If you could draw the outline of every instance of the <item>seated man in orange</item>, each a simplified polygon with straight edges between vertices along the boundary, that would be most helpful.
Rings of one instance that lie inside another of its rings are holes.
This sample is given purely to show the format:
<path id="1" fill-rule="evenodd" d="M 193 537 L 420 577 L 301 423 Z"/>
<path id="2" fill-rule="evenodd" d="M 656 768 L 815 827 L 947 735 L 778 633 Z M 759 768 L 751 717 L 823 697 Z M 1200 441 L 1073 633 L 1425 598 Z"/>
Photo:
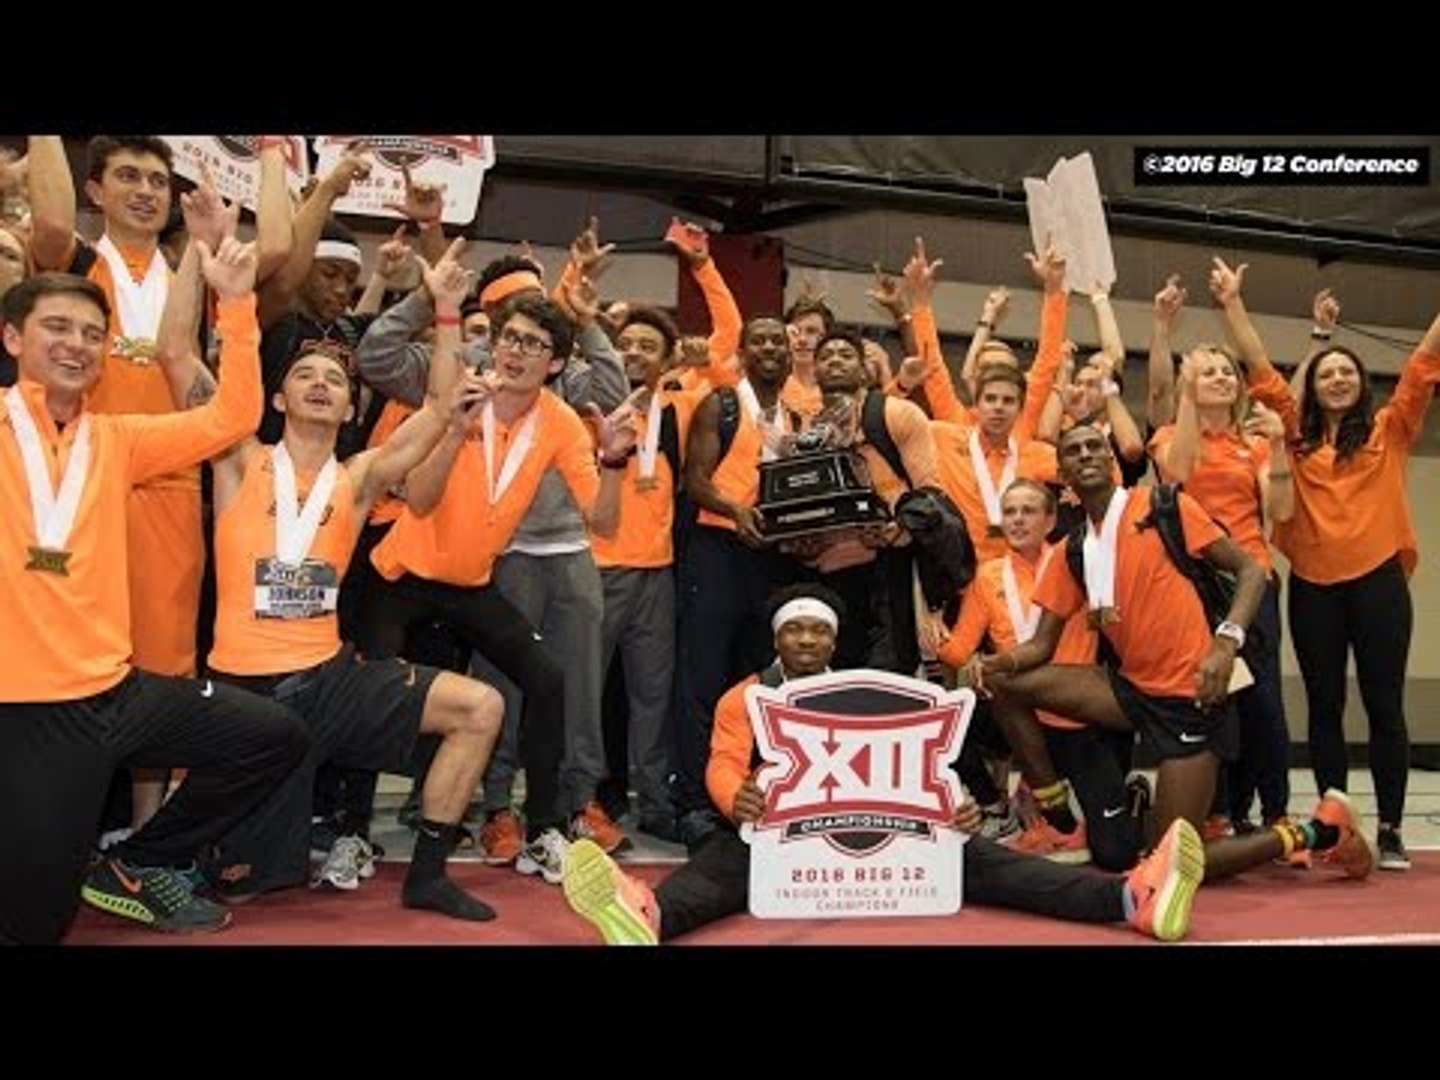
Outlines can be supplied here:
<path id="1" fill-rule="evenodd" d="M 1186 495 L 1177 496 L 1188 554 L 1235 575 L 1237 582 L 1230 610 L 1213 632 L 1197 589 L 1172 560 L 1153 521 L 1151 488 L 1118 489 L 1113 478 L 1114 461 L 1106 435 L 1090 425 L 1077 425 L 1059 437 L 1058 456 L 1061 477 L 1080 498 L 1087 513 L 1083 583 L 1076 580 L 1066 559 L 1052 559 L 1035 586 L 1033 601 L 1044 609 L 1033 637 L 1004 653 L 975 657 L 966 669 L 970 684 L 1020 705 L 1044 709 L 1120 732 L 1138 732 L 1161 756 L 1151 826 L 1159 829 L 1182 817 L 1198 828 L 1209 810 L 1220 759 L 1233 757 L 1239 732 L 1229 691 L 1235 658 L 1265 588 L 1264 571 Z M 1298 850 L 1320 851 L 1354 877 L 1366 877 L 1375 863 L 1373 843 L 1363 836 L 1358 815 L 1342 792 L 1327 790 L 1312 818 L 1303 824 L 1278 823 L 1248 836 L 1213 840 L 1207 844 L 1207 878 L 1221 878 Z M 1051 663 L 1067 619 L 1088 605 L 1092 621 L 1115 649 L 1119 668 Z"/>
<path id="2" fill-rule="evenodd" d="M 100 287 L 75 275 L 42 273 L 12 288 L 4 300 L 4 346 L 19 363 L 20 381 L 0 398 L 0 555 L 7 587 L 5 659 L 0 674 L 0 942 L 54 944 L 66 933 L 81 896 L 103 909 L 169 932 L 216 930 L 229 924 L 229 911 L 194 895 L 187 879 L 176 871 L 248 813 L 303 757 L 308 739 L 292 713 L 247 694 L 187 678 L 154 675 L 131 667 L 126 505 L 132 486 L 198 462 L 244 436 L 260 419 L 260 382 L 252 249 L 228 240 L 214 257 L 202 247 L 205 277 L 218 294 L 218 321 L 224 339 L 219 392 L 208 404 L 187 413 L 159 416 L 93 414 L 87 403 L 104 361 L 109 303 Z M 106 790 L 116 767 L 171 765 L 190 770 L 176 793 L 147 824 L 86 872 Z"/>
<path id="3" fill-rule="evenodd" d="M 755 783 L 754 739 L 744 699 L 745 689 L 760 680 L 800 678 L 829 670 L 844 604 L 824 586 L 801 584 L 778 591 L 772 599 L 772 623 L 777 659 L 767 672 L 750 675 L 728 691 L 717 706 L 707 782 L 711 796 L 729 822 L 712 832 L 689 860 L 652 891 L 643 883 L 622 873 L 597 845 L 581 839 L 570 846 L 563 885 L 570 907 L 594 924 L 610 944 L 656 944 L 747 909 L 751 852 L 733 826 L 761 818 L 766 798 Z M 1114 876 L 1013 852 L 976 834 L 982 815 L 968 796 L 956 810 L 955 826 L 971 835 L 965 849 L 964 894 L 968 902 L 1088 922 L 1127 922 L 1139 932 L 1172 941 L 1186 934 L 1193 895 L 1204 875 L 1204 853 L 1197 833 L 1181 819 L 1167 833 L 1153 855 L 1126 876 Z"/>

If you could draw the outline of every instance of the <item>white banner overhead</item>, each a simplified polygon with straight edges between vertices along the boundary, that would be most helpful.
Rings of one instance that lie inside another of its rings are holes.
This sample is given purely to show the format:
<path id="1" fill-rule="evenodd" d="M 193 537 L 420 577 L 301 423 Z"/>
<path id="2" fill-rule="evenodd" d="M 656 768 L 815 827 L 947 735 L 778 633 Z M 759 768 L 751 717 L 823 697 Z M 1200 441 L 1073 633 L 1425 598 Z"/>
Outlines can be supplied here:
<path id="1" fill-rule="evenodd" d="M 332 168 L 349 146 L 362 139 L 368 146 L 373 167 L 367 179 L 353 183 L 348 194 L 334 204 L 335 212 L 398 219 L 405 215 L 385 204 L 404 204 L 405 192 L 403 168 L 408 166 L 414 182 L 444 185 L 444 204 L 441 219 L 445 224 L 469 225 L 478 211 L 484 175 L 495 159 L 492 135 L 325 135 L 315 137 L 319 172 L 322 176 Z"/>
<path id="2" fill-rule="evenodd" d="M 260 137 L 255 135 L 237 136 L 161 136 L 175 153 L 174 172 L 198 183 L 203 180 L 203 169 L 207 169 L 221 195 L 253 211 L 257 205 L 260 175 L 258 142 Z M 287 163 L 286 184 L 292 194 L 298 195 L 309 177 L 308 156 L 304 136 L 287 136 L 284 149 Z"/>
<path id="3" fill-rule="evenodd" d="M 1024 180 L 1034 252 L 1042 254 L 1047 238 L 1066 259 L 1066 288 L 1089 295 L 1098 286 L 1109 292 L 1116 278 L 1113 254 L 1092 156 L 1087 152 L 1076 157 L 1059 159 L 1044 181 L 1028 177 Z"/>

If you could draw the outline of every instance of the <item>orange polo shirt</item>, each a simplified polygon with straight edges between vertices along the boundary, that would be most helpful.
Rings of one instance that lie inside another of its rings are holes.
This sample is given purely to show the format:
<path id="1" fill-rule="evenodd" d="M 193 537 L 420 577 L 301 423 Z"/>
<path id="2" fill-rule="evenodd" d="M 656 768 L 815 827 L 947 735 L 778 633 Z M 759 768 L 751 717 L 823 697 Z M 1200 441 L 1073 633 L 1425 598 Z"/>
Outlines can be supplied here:
<path id="1" fill-rule="evenodd" d="M 1269 573 L 1272 563 L 1270 549 L 1264 535 L 1262 502 L 1258 476 L 1270 466 L 1270 441 L 1260 436 L 1245 435 L 1232 431 L 1202 431 L 1199 460 L 1184 488 L 1214 520 L 1220 523 L 1237 543 Z M 1149 445 L 1149 450 L 1162 481 L 1173 482 L 1177 477 L 1160 465 L 1159 450 L 1174 443 L 1175 425 L 1169 424 L 1156 431 Z"/>
<path id="2" fill-rule="evenodd" d="M 1370 438 L 1349 460 L 1338 461 L 1334 447 L 1328 444 L 1308 453 L 1292 453 L 1296 507 L 1291 521 L 1275 524 L 1274 540 L 1301 579 L 1316 584 L 1332 584 L 1352 580 L 1372 571 L 1397 553 L 1408 577 L 1418 562 L 1418 544 L 1410 513 L 1405 477 L 1410 450 L 1423 428 L 1424 416 L 1440 378 L 1440 355 L 1416 352 L 1407 360 L 1390 401 L 1376 413 Z M 1272 370 L 1268 378 L 1251 378 L 1251 395 L 1282 414 L 1292 439 L 1296 436 L 1298 412 L 1284 378 Z"/>
<path id="3" fill-rule="evenodd" d="M 72 701 L 104 692 L 129 672 L 131 652 L 131 607 L 126 568 L 131 556 L 125 523 L 127 499 L 132 486 L 209 458 L 255 430 L 260 421 L 262 401 L 254 295 L 219 304 L 219 326 L 224 342 L 218 394 L 201 408 L 159 416 L 90 414 L 90 463 L 72 531 L 65 545 L 70 554 L 67 576 L 24 570 L 28 547 L 37 543 L 26 474 L 7 406 L 0 397 L 0 563 L 9 591 L 4 624 L 4 663 L 0 667 L 0 702 Z M 71 422 L 60 433 L 49 414 L 42 385 L 23 379 L 19 384 L 47 452 L 52 484 L 57 484 L 70 455 L 78 423 Z"/>
<path id="4" fill-rule="evenodd" d="M 367 442 L 367 450 L 381 447 L 385 442 L 416 409 L 392 398 L 386 402 Z M 386 524 L 397 519 L 404 508 L 404 499 L 388 489 L 376 499 L 367 520 L 370 525 Z"/>
<path id="5" fill-rule="evenodd" d="M 600 480 L 589 430 L 572 409 L 547 389 L 541 391 L 533 408 L 507 426 L 497 420 L 494 466 L 497 483 L 512 439 L 535 410 L 539 410 L 533 442 L 508 487 L 494 505 L 490 505 L 483 448 L 479 433 L 468 439 L 457 455 L 438 506 L 421 518 L 407 507 L 371 555 L 372 564 L 386 580 L 396 581 L 407 572 L 426 579 L 461 586 L 480 586 L 489 583 L 496 558 L 508 545 L 530 505 L 546 469 L 553 466 L 559 471 L 582 513 L 589 514 L 597 496 Z"/>
<path id="6" fill-rule="evenodd" d="M 988 536 L 989 521 L 970 453 L 969 438 L 972 427 L 937 421 L 931 424 L 936 450 L 940 485 L 963 513 L 970 536 L 979 560 L 999 558 L 1009 550 L 1004 536 Z M 1016 479 L 1024 478 L 1047 483 L 1057 479 L 1055 448 L 1041 441 L 1023 437 L 1016 433 L 1017 448 Z M 1009 445 L 993 446 L 982 434 L 981 442 L 992 482 L 996 487 L 997 494 L 1003 496 L 1002 479 Z"/>
<path id="7" fill-rule="evenodd" d="M 1008 557 L 987 560 L 979 566 L 975 581 L 963 593 L 960 613 L 949 639 L 942 644 L 938 652 L 939 659 L 953 667 L 960 667 L 975 653 L 987 632 L 996 652 L 1007 652 L 1019 644 L 1017 631 L 1011 618 L 1004 588 L 1004 568 Z M 1067 619 L 1053 659 L 1055 663 L 1092 664 L 1096 662 L 1098 639 L 1083 610 Z M 1035 590 L 1037 565 L 1032 564 L 1016 551 L 1007 553 L 1013 564 L 1017 591 L 1022 606 L 1030 603 Z M 1037 709 L 1037 716 L 1044 723 L 1057 728 L 1076 729 L 1084 725 L 1054 713 Z M 1065 546 L 1045 544 L 1041 553 L 1052 552 L 1050 562 L 1065 561 Z"/>
<path id="8" fill-rule="evenodd" d="M 733 816 L 734 801 L 739 789 L 751 772 L 751 762 L 754 746 L 754 737 L 745 702 L 745 689 L 760 680 L 758 674 L 752 674 L 725 692 L 716 705 L 712 730 L 710 755 L 706 767 L 706 786 L 713 802 L 729 818 Z"/>
<path id="9" fill-rule="evenodd" d="M 1132 488 L 1117 531 L 1117 561 L 1114 599 L 1119 621 L 1101 627 L 1121 660 L 1121 673 L 1140 690 L 1152 696 L 1194 698 L 1197 690 L 1196 670 L 1214 642 L 1211 629 L 1195 587 L 1171 562 L 1156 528 L 1136 529 L 1136 523 L 1150 513 L 1151 489 Z M 1050 562 L 1035 588 L 1033 600 L 1065 620 L 1089 607 L 1082 586 L 1074 580 L 1062 550 Z M 1193 498 L 1182 492 L 1178 500 L 1188 552 L 1199 558 L 1203 549 L 1224 535 Z"/>
<path id="10" fill-rule="evenodd" d="M 763 436 L 760 428 L 751 420 L 742 403 L 739 407 L 739 419 L 734 438 L 726 455 L 718 462 L 711 481 L 724 499 L 753 508 L 759 496 L 759 468 L 763 447 Z M 697 516 L 698 523 L 734 531 L 736 527 L 732 519 L 701 507 Z"/>
<path id="11" fill-rule="evenodd" d="M 155 478 L 131 493 L 127 519 L 131 557 L 127 569 L 132 611 L 131 635 L 135 664 L 147 670 L 171 676 L 195 673 L 195 629 L 205 557 L 200 500 L 200 477 L 198 465 Z M 106 349 L 101 376 L 87 402 L 95 413 L 160 415 L 176 411 L 163 366 L 153 358 L 131 359 Z M 97 253 L 85 276 L 103 288 L 110 305 L 107 344 L 123 332 L 110 264 Z M 151 262 L 151 252 L 142 253 L 116 246 L 135 280 L 142 279 Z"/>
<path id="12" fill-rule="evenodd" d="M 257 589 L 261 584 L 261 564 L 276 554 L 276 509 L 272 446 L 261 446 L 250 451 L 240 491 L 215 521 L 217 596 L 214 643 L 208 667 L 233 675 L 269 675 L 298 671 L 320 664 L 335 655 L 341 647 L 337 616 L 334 610 L 305 617 L 264 617 L 256 612 Z M 338 587 L 345 574 L 359 532 L 354 507 L 354 492 L 348 470 L 342 465 L 337 468 L 334 487 L 306 557 L 300 585 Z M 303 506 L 319 470 L 296 474 L 296 497 Z"/>
<path id="13" fill-rule="evenodd" d="M 673 565 L 674 477 L 667 456 L 657 448 L 653 483 L 641 486 L 639 454 L 630 457 L 621 483 L 620 520 L 615 535 L 607 538 L 590 531 L 592 553 L 597 567 L 656 568 Z M 690 422 L 697 403 L 694 395 L 683 392 L 660 391 L 662 407 L 674 406 L 682 461 Z M 636 413 L 637 445 L 643 443 L 648 427 L 648 409 Z"/>

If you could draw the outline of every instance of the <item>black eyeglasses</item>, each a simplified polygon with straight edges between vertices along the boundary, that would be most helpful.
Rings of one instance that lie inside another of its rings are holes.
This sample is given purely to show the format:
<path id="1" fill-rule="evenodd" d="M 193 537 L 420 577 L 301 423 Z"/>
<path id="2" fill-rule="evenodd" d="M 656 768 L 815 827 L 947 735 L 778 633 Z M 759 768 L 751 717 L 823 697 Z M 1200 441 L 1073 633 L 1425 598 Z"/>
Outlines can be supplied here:
<path id="1" fill-rule="evenodd" d="M 535 335 L 521 333 L 506 327 L 495 339 L 496 345 L 520 352 L 524 356 L 532 359 L 539 358 L 553 352 L 553 344 Z"/>

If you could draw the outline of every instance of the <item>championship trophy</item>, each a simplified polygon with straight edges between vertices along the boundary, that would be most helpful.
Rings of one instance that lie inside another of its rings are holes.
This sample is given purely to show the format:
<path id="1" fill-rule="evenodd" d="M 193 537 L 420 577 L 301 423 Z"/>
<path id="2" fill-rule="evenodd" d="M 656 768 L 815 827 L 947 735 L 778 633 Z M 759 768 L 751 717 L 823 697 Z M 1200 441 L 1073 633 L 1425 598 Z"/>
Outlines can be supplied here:
<path id="1" fill-rule="evenodd" d="M 823 411 L 804 433 L 783 436 L 777 445 L 778 459 L 760 464 L 760 493 L 757 505 L 762 521 L 761 531 L 768 542 L 780 543 L 840 529 L 886 524 L 891 517 L 888 507 L 876 493 L 866 461 L 854 446 L 857 411 L 854 400 L 847 398 Z"/>

